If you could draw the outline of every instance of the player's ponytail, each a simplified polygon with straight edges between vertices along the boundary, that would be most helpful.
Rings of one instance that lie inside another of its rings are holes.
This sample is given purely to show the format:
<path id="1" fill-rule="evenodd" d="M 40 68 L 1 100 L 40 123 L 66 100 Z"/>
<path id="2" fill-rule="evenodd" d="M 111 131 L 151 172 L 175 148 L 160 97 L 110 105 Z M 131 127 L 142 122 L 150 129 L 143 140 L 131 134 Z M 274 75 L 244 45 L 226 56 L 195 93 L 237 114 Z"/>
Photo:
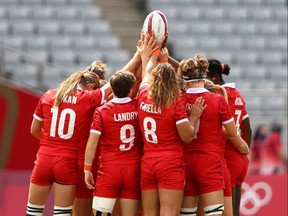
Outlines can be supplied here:
<path id="1" fill-rule="evenodd" d="M 83 84 L 81 85 L 86 86 L 91 83 L 95 84 L 96 87 L 99 87 L 99 79 L 96 73 L 90 72 L 85 72 L 79 71 L 72 74 L 64 81 L 60 84 L 54 98 L 54 103 L 53 107 L 57 107 L 58 106 L 63 102 L 64 98 L 68 95 L 72 95 L 77 89 L 78 84 Z"/>
<path id="2" fill-rule="evenodd" d="M 227 75 L 229 75 L 230 71 L 230 66 L 228 64 L 224 64 L 219 61 L 219 60 L 213 58 L 209 58 L 211 59 L 208 59 L 209 65 L 208 72 L 210 76 L 216 75 L 216 74 L 221 77 L 222 77 L 222 74 Z"/>
<path id="3" fill-rule="evenodd" d="M 230 73 L 230 66 L 227 64 L 223 64 L 222 62 L 221 67 L 222 74 L 227 75 L 231 74 Z"/>

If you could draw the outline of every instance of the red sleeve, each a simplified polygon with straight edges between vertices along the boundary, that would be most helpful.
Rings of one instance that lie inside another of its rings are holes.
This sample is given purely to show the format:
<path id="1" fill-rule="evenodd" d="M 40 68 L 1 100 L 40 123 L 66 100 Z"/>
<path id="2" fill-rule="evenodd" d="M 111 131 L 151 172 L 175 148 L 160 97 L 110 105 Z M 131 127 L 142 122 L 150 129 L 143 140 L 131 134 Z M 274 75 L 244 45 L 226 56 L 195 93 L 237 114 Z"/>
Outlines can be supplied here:
<path id="1" fill-rule="evenodd" d="M 148 91 L 149 85 L 147 84 L 143 84 L 145 85 L 141 85 L 138 91 L 137 97 L 137 101 L 140 97 L 141 98 L 142 95 Z"/>
<path id="2" fill-rule="evenodd" d="M 177 101 L 175 105 L 175 117 L 176 121 L 181 120 L 187 118 L 188 118 L 187 112 L 185 107 L 186 101 L 186 99 L 183 94 Z"/>
<path id="3" fill-rule="evenodd" d="M 38 119 L 40 122 L 41 120 L 42 119 L 42 122 L 44 118 L 43 109 L 43 104 L 44 102 L 49 103 L 47 102 L 51 100 L 49 99 L 54 97 L 50 96 L 55 94 L 53 93 L 57 91 L 53 89 L 54 90 L 49 90 L 43 94 L 39 100 L 36 108 L 34 112 L 34 116 L 35 115 L 40 118 L 41 118 L 41 119 Z"/>
<path id="4" fill-rule="evenodd" d="M 88 93 L 90 97 L 91 107 L 96 107 L 94 108 L 98 107 L 103 104 L 104 100 L 102 91 L 99 89 L 92 91 L 87 91 L 87 95 Z"/>
<path id="5" fill-rule="evenodd" d="M 97 108 L 94 113 L 93 117 L 93 121 L 91 125 L 91 130 L 96 131 L 102 132 L 103 128 L 102 120 L 102 116 L 99 108 Z"/>
<path id="6" fill-rule="evenodd" d="M 220 118 L 222 122 L 228 121 L 229 120 L 233 117 L 229 109 L 229 107 L 225 99 L 222 95 L 218 95 L 219 97 L 219 108 Z"/>

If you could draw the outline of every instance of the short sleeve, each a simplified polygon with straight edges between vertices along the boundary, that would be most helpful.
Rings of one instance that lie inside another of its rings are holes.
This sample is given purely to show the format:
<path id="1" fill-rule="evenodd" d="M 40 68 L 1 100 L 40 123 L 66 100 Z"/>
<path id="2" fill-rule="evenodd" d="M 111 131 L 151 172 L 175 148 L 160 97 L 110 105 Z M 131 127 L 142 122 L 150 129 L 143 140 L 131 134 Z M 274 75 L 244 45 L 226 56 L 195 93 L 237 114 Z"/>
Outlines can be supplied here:
<path id="1" fill-rule="evenodd" d="M 46 94 L 45 94 L 41 96 L 40 100 L 39 100 L 33 115 L 34 119 L 35 118 L 39 121 L 43 121 L 44 119 L 43 111 L 42 108 L 42 104 L 43 98 L 44 98 Z"/>
<path id="2" fill-rule="evenodd" d="M 90 132 L 93 133 L 101 134 L 103 130 L 103 121 L 101 113 L 99 109 L 100 108 L 97 108 L 94 113 L 93 117 L 93 121 L 91 125 L 91 129 Z"/>
<path id="3" fill-rule="evenodd" d="M 91 107 L 95 108 L 101 106 L 103 103 L 104 105 L 104 100 L 105 100 L 103 91 L 100 90 L 102 89 L 98 89 L 93 91 L 90 91 L 86 92 L 90 95 Z"/>
<path id="4" fill-rule="evenodd" d="M 185 108 L 186 100 L 187 99 L 183 96 L 182 96 L 176 101 L 175 108 L 175 116 L 176 122 L 181 121 L 188 118 L 187 112 Z"/>
<path id="5" fill-rule="evenodd" d="M 233 117 L 231 113 L 228 105 L 225 99 L 222 95 L 218 95 L 219 97 L 219 110 L 220 116 L 222 123 L 227 122 L 227 123 L 231 121 L 229 120 L 233 118 Z"/>

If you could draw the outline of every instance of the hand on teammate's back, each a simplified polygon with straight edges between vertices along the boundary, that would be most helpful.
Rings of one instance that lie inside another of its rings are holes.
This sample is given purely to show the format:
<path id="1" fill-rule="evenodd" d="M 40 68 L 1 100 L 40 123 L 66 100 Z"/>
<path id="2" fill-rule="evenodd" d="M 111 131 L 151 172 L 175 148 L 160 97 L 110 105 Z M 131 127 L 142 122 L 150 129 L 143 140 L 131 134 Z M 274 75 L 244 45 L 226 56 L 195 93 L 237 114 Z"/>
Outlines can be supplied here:
<path id="1" fill-rule="evenodd" d="M 194 116 L 196 118 L 200 118 L 200 117 L 205 109 L 207 105 L 205 104 L 203 103 L 205 103 L 205 99 L 201 98 L 203 97 L 198 97 L 192 107 L 188 109 L 189 114 L 190 116 Z"/>

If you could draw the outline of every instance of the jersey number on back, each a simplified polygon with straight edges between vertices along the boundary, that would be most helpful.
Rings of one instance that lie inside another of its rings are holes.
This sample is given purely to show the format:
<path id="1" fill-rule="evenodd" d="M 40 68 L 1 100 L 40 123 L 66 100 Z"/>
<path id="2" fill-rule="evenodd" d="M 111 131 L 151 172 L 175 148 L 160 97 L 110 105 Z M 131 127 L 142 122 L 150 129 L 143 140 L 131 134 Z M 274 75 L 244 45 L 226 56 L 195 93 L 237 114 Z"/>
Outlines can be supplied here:
<path id="1" fill-rule="evenodd" d="M 156 144 L 158 143 L 158 139 L 156 133 L 155 134 L 156 130 L 156 122 L 153 118 L 149 117 L 145 117 L 143 122 L 145 138 L 147 142 L 150 142 Z"/>
<path id="2" fill-rule="evenodd" d="M 135 130 L 133 126 L 134 125 L 129 124 L 125 124 L 127 125 L 122 126 L 120 130 L 120 139 L 123 144 L 120 145 L 119 148 L 120 151 L 127 151 L 131 149 L 133 147 L 135 138 Z M 127 143 L 128 145 L 128 146 L 126 145 Z"/>
<path id="3" fill-rule="evenodd" d="M 58 121 L 58 114 L 59 110 L 58 107 L 51 108 L 52 116 L 50 130 L 50 135 L 51 137 L 55 137 L 56 136 L 56 132 L 57 124 L 58 122 L 58 128 L 57 132 L 59 137 L 63 139 L 68 139 L 72 137 L 74 130 L 76 115 L 76 114 L 74 111 L 74 110 L 67 108 L 61 111 L 60 117 Z M 65 124 L 68 124 L 67 131 L 65 134 L 64 129 Z M 69 119 L 69 123 L 68 121 Z"/>

